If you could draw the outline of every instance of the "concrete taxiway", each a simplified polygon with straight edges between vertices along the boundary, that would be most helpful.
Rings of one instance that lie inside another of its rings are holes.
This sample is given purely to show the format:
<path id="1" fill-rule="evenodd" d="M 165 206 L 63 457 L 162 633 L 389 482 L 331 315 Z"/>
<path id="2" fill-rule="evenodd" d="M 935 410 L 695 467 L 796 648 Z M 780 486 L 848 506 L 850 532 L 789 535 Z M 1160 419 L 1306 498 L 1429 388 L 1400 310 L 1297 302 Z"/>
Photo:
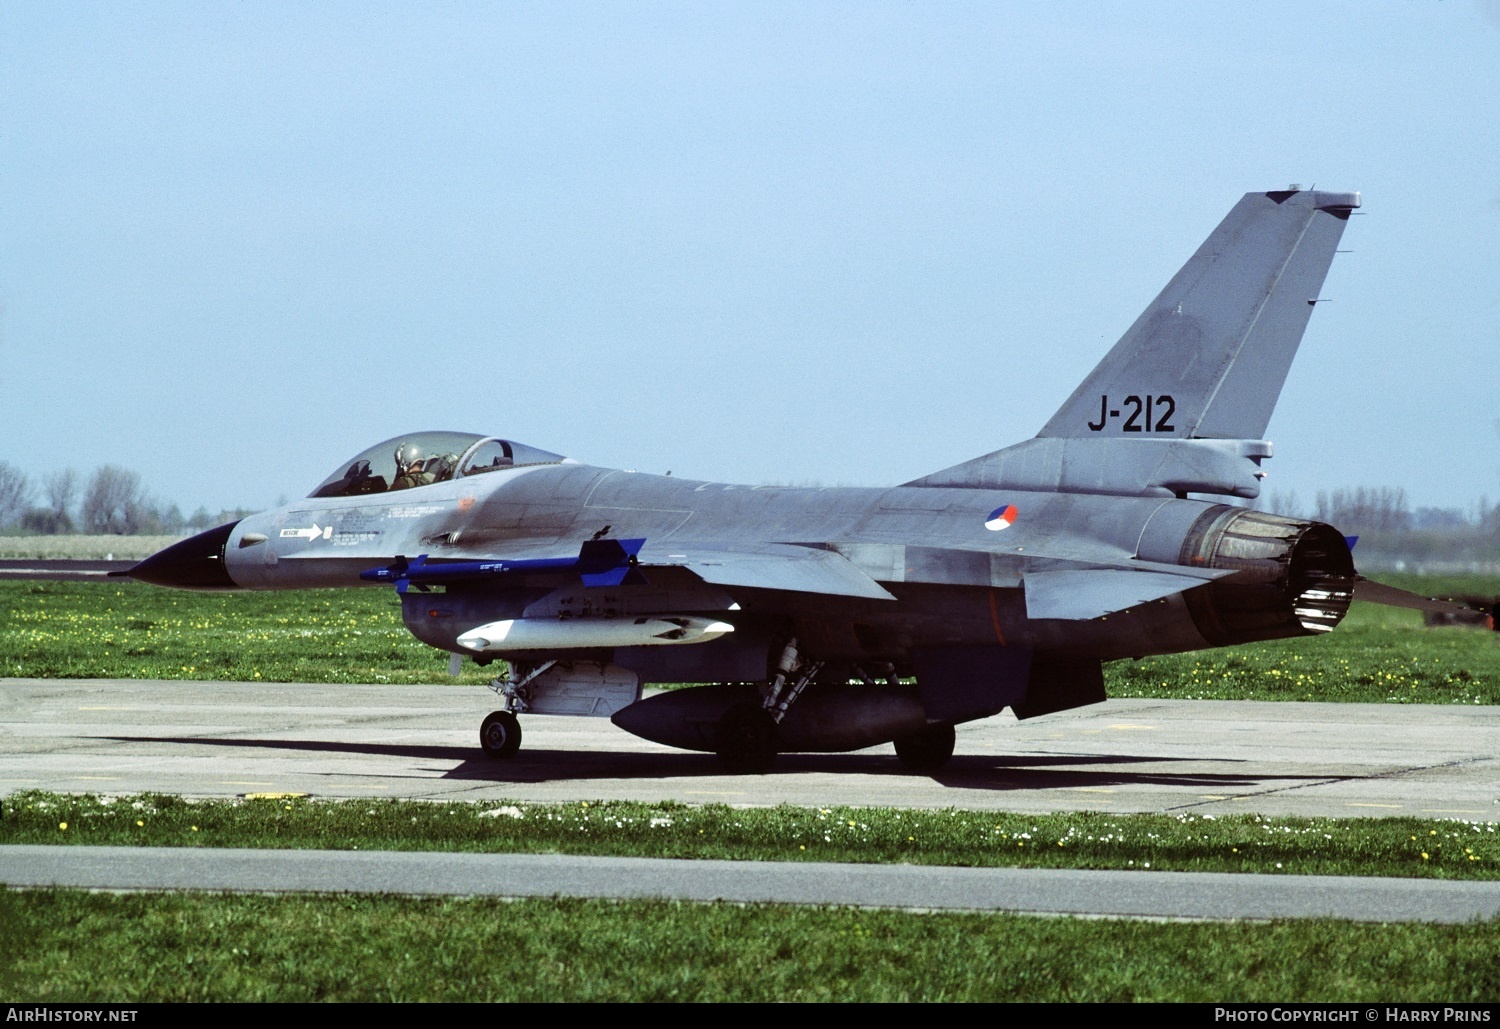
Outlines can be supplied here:
<path id="1" fill-rule="evenodd" d="M 201 797 L 284 791 L 329 797 L 550 801 L 622 799 L 700 803 L 957 807 L 1031 812 L 1083 810 L 1264 814 L 1343 817 L 1401 815 L 1491 820 L 1500 818 L 1500 707 L 1119 700 L 1018 724 L 1009 714 L 959 727 L 957 757 L 932 776 L 904 772 L 888 746 L 842 755 L 783 755 L 767 776 L 726 776 L 712 756 L 677 751 L 631 737 L 602 719 L 523 716 L 524 749 L 511 761 L 487 761 L 477 749 L 477 727 L 495 699 L 483 686 L 406 686 L 80 680 L 0 679 L 0 795 L 26 789 L 119 794 L 154 791 Z"/>
<path id="2" fill-rule="evenodd" d="M 259 892 L 351 892 L 449 896 L 666 898 L 695 901 L 766 902 L 910 909 L 1215 920 L 1326 917 L 1359 921 L 1460 923 L 1500 915 L 1500 882 L 1233 874 L 719 861 L 550 855 L 52 846 L 0 846 L 0 880 L 12 886 L 65 886 L 115 890 L 202 890 Z"/>

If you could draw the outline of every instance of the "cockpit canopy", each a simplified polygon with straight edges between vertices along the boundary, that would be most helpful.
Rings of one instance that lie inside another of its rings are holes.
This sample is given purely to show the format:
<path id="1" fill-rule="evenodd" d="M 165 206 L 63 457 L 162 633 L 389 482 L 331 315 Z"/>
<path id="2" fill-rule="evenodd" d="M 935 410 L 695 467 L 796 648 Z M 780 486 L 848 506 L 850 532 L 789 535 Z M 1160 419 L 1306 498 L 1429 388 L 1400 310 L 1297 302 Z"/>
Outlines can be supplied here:
<path id="1" fill-rule="evenodd" d="M 309 495 L 315 498 L 353 496 L 396 491 L 517 466 L 556 463 L 565 460 L 562 456 L 508 440 L 468 433 L 428 431 L 398 436 L 369 448 L 344 464 Z"/>

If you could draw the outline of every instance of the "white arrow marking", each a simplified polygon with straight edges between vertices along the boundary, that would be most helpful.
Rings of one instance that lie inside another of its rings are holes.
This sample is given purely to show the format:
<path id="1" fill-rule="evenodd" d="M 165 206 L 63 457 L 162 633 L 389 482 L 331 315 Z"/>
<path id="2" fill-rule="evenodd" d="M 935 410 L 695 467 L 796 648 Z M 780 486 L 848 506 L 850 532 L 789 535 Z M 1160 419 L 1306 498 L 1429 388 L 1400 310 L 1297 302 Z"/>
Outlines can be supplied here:
<path id="1" fill-rule="evenodd" d="M 311 528 L 283 528 L 280 532 L 280 538 L 301 538 L 311 540 L 320 537 L 327 538 L 331 536 L 332 527 L 320 528 L 315 522 Z"/>

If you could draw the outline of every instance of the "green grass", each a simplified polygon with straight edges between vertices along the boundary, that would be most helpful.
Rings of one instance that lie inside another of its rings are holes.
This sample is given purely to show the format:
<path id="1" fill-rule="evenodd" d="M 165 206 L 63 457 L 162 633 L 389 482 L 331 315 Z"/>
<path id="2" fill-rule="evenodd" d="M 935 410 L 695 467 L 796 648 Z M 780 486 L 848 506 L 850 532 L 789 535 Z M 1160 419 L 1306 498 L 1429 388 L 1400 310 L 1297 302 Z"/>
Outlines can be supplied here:
<path id="1" fill-rule="evenodd" d="M 0 675 L 31 677 L 78 677 L 319 682 L 447 683 L 447 655 L 417 641 L 404 629 L 393 590 L 366 589 L 206 594 L 166 590 L 136 583 L 0 582 Z M 1500 636 L 1473 628 L 1425 628 L 1417 612 L 1357 604 L 1343 626 L 1330 635 L 1113 663 L 1106 668 L 1107 690 L 1118 697 L 1500 704 Z M 1435 593 L 1500 594 L 1500 578 L 1477 577 L 1425 580 L 1392 576 L 1393 584 Z M 486 682 L 493 672 L 468 663 L 458 682 Z"/>
<path id="2" fill-rule="evenodd" d="M 1495 922 L 1461 927 L 1367 926 L 1318 921 L 1246 925 L 1199 925 L 644 902 L 443 900 L 361 897 L 110 896 L 63 890 L 0 892 L 0 996 L 25 1001 L 320 1000 L 834 1000 L 1494 1001 L 1500 994 L 1500 935 Z M 1351 820 L 1097 814 L 1021 815 L 950 811 L 689 808 L 673 804 L 481 805 L 378 801 L 188 801 L 166 796 L 111 798 L 25 793 L 6 797 L 0 842 L 518 851 L 723 858 L 1496 878 L 1495 824 L 1413 819 Z M 388 589 L 195 595 L 129 583 L 0 582 L 0 675 L 335 682 L 447 682 L 446 658 L 408 636 Z M 1112 696 L 1500 703 L 1500 649 L 1493 634 L 1464 629 L 1424 629 L 1415 613 L 1359 606 L 1332 636 L 1114 664 L 1106 670 Z M 1447 585 L 1379 578 L 1423 593 L 1500 594 L 1495 578 Z M 469 664 L 460 681 L 481 683 L 490 674 Z"/>
<path id="3" fill-rule="evenodd" d="M 1105 666 L 1108 696 L 1190 699 L 1319 701 L 1433 704 L 1500 704 L 1500 635 L 1472 627 L 1425 627 L 1420 612 L 1356 603 L 1343 624 L 1330 634 L 1119 662 Z"/>
<path id="4" fill-rule="evenodd" d="M 1419 574 L 1378 571 L 1369 573 L 1369 577 L 1382 583 L 1428 596 L 1452 598 L 1467 597 L 1485 598 L 1491 603 L 1500 598 L 1500 576 L 1479 574 Z"/>
<path id="5" fill-rule="evenodd" d="M 1495 823 L 1413 818 L 1351 819 L 1091 813 L 1030 814 L 877 808 L 740 808 L 633 802 L 540 804 L 281 799 L 187 801 L 167 794 L 119 798 L 28 792 L 6 798 L 0 843 L 559 853 L 699 859 L 901 863 L 958 866 L 1053 867 L 1482 879 L 1500 879 L 1500 842 Z"/>
<path id="6" fill-rule="evenodd" d="M 110 583 L 29 581 L 0 584 L 0 675 L 49 678 L 128 678 L 347 683 L 483 683 L 495 674 L 469 662 L 457 681 L 447 676 L 448 655 L 418 641 L 403 627 L 397 595 L 389 588 L 279 592 L 197 593 L 163 589 L 133 582 Z"/>
<path id="7" fill-rule="evenodd" d="M 1343 623 L 1332 634 L 1112 663 L 1105 668 L 1109 696 L 1193 699 L 1324 701 L 1441 704 L 1500 704 L 1500 635 L 1474 627 L 1426 627 L 1419 611 L 1356 603 Z M 1374 576 L 1381 582 L 1428 596 L 1500 597 L 1500 576 L 1420 576 L 1391 573 Z"/>
<path id="8" fill-rule="evenodd" d="M 1181 924 L 717 904 L 564 900 L 416 899 L 368 896 L 304 897 L 90 894 L 80 891 L 0 892 L 0 920 L 12 962 L 4 994 L 13 1002 L 264 1001 L 1373 1001 L 1491 1002 L 1500 996 L 1500 936 L 1493 922 L 1461 926 L 1363 925 L 1325 921 L 1254 924 Z"/>

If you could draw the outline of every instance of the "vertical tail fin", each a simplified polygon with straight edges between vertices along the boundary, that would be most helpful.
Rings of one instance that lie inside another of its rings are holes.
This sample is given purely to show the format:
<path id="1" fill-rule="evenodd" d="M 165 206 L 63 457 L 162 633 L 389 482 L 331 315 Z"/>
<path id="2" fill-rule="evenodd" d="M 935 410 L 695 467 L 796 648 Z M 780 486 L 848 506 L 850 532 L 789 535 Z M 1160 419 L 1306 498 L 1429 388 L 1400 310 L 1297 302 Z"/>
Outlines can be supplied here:
<path id="1" fill-rule="evenodd" d="M 1035 438 L 909 482 L 909 486 L 953 486 L 1136 495 L 1207 493 L 1253 498 L 1259 494 L 1260 463 L 1271 451 L 1262 439 L 1351 211 L 1360 206 L 1360 194 L 1293 190 L 1246 194 Z"/>
<path id="2" fill-rule="evenodd" d="M 1246 194 L 1040 432 L 1040 437 L 1258 439 L 1263 436 L 1351 210 L 1360 206 L 1359 193 L 1290 190 Z"/>

